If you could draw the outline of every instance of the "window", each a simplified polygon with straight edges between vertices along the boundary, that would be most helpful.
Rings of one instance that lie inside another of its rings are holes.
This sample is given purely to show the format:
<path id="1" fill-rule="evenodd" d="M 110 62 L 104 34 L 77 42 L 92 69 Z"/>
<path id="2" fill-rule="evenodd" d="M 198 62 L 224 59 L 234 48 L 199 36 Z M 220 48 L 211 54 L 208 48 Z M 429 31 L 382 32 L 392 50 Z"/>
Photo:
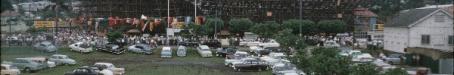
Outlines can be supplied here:
<path id="1" fill-rule="evenodd" d="M 421 44 L 430 44 L 430 35 L 422 35 L 421 38 Z"/>
<path id="2" fill-rule="evenodd" d="M 454 45 L 454 36 L 453 35 L 449 35 L 451 36 L 448 36 L 448 44 L 450 45 Z"/>
<path id="3" fill-rule="evenodd" d="M 443 13 L 437 13 L 435 16 L 435 17 L 434 21 L 437 22 L 444 22 L 445 20 L 445 15 L 444 17 Z"/>

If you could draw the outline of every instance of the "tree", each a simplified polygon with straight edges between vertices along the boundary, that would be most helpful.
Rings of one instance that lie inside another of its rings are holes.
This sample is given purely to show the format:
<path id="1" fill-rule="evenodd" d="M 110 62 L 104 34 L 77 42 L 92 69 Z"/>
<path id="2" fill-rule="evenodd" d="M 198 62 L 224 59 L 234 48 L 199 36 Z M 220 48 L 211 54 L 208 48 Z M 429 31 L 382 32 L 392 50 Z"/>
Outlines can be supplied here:
<path id="1" fill-rule="evenodd" d="M 8 0 L 1 0 L 1 12 L 2 12 L 6 10 L 12 10 L 13 8 L 11 2 Z"/>
<path id="2" fill-rule="evenodd" d="M 206 22 L 202 27 L 203 35 L 207 35 L 211 36 L 209 35 L 214 35 L 215 32 L 219 32 L 222 28 L 223 30 L 224 24 L 224 23 L 222 19 L 218 18 L 208 18 Z"/>
<path id="3" fill-rule="evenodd" d="M 293 30 L 293 32 L 291 33 L 295 34 L 299 34 L 301 30 L 301 34 L 305 34 L 305 35 L 309 34 L 313 32 L 315 32 L 316 28 L 315 30 L 315 23 L 313 21 L 309 20 L 305 20 L 289 19 L 291 20 L 284 21 L 282 24 L 284 28 L 288 28 Z"/>
<path id="4" fill-rule="evenodd" d="M 268 22 L 260 23 L 259 23 L 253 26 L 249 29 L 250 31 L 258 35 L 262 38 L 263 38 L 267 39 L 272 37 L 273 35 L 274 34 L 279 31 L 280 31 L 281 27 L 279 24 L 274 21 L 266 21 Z"/>
<path id="5" fill-rule="evenodd" d="M 237 33 L 240 34 L 249 30 L 249 28 L 253 26 L 254 24 L 250 19 L 246 18 L 242 18 L 238 19 L 232 19 L 228 22 L 229 24 L 229 31 L 233 33 Z"/>
<path id="6" fill-rule="evenodd" d="M 351 71 L 350 75 L 379 75 L 379 72 L 376 70 L 374 69 L 376 68 L 375 65 L 371 64 L 367 63 L 369 64 L 359 64 L 352 67 L 352 73 Z"/>
<path id="7" fill-rule="evenodd" d="M 328 33 L 339 33 L 346 32 L 346 23 L 340 20 L 323 20 L 319 22 L 318 21 L 318 26 L 320 27 L 318 27 L 321 32 Z"/>
<path id="8" fill-rule="evenodd" d="M 120 32 L 116 31 L 112 32 L 109 32 L 107 35 L 108 41 L 111 42 L 116 42 L 116 40 L 122 37 L 122 34 Z"/>
<path id="9" fill-rule="evenodd" d="M 285 29 L 283 30 L 278 32 L 274 38 L 281 46 L 281 47 L 286 48 L 288 48 L 296 44 L 295 40 L 299 39 L 298 38 L 297 36 L 291 33 L 293 31 L 290 29 Z"/>
<path id="10" fill-rule="evenodd" d="M 348 75 L 350 71 L 349 70 L 349 66 L 351 63 L 351 62 L 347 57 L 343 57 L 338 54 L 339 50 L 335 48 L 316 48 L 312 50 L 311 50 L 310 54 L 305 53 L 305 51 L 301 50 L 298 51 L 297 55 L 291 58 L 293 64 L 294 63 L 299 68 L 304 68 L 306 69 L 302 69 L 307 73 L 313 73 L 316 75 Z"/>

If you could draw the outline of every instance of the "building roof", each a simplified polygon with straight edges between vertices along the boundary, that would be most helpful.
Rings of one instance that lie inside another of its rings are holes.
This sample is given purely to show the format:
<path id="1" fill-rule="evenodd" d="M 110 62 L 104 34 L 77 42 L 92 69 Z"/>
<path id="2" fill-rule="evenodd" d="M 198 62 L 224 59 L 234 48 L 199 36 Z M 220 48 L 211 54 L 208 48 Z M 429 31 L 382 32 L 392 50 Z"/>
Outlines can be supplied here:
<path id="1" fill-rule="evenodd" d="M 364 17 L 377 17 L 377 15 L 373 12 L 369 10 L 366 8 L 357 8 L 353 9 L 353 11 L 354 15 Z"/>
<path id="2" fill-rule="evenodd" d="M 439 9 L 437 8 L 429 8 L 425 9 L 415 9 L 405 10 L 400 13 L 397 17 L 395 17 L 386 23 L 385 24 L 384 26 L 387 27 L 407 27 L 413 23 L 419 20 L 437 10 Z"/>

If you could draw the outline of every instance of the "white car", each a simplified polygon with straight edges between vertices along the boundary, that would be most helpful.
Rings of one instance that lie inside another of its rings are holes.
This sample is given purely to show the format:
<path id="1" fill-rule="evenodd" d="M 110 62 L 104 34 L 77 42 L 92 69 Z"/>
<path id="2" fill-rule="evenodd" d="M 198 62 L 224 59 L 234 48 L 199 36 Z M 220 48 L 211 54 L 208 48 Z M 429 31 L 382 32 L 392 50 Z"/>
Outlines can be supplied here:
<path id="1" fill-rule="evenodd" d="M 43 41 L 45 42 L 41 42 L 34 45 L 33 47 L 39 50 L 45 51 L 48 52 L 56 52 L 57 51 L 57 47 L 52 44 L 52 43 L 48 41 Z"/>
<path id="2" fill-rule="evenodd" d="M 19 75 L 21 73 L 19 69 L 18 68 L 8 64 L 1 64 L 1 73 L 0 71 L 1 75 Z"/>
<path id="3" fill-rule="evenodd" d="M 232 63 L 235 62 L 240 61 L 242 59 L 247 57 L 248 55 L 248 53 L 243 51 L 236 51 L 235 54 L 231 55 L 233 56 L 228 56 L 227 59 L 225 59 L 224 65 L 226 66 L 230 66 L 229 65 L 231 66 Z"/>
<path id="4" fill-rule="evenodd" d="M 185 46 L 179 46 L 177 50 L 177 56 L 183 57 L 181 56 L 186 56 L 187 52 L 187 50 Z"/>
<path id="5" fill-rule="evenodd" d="M 329 41 L 324 42 L 324 47 L 331 48 L 341 47 L 340 46 L 340 45 L 334 41 L 333 40 L 329 40 Z"/>
<path id="6" fill-rule="evenodd" d="M 78 43 L 75 43 L 68 46 L 72 49 L 69 50 L 78 52 L 83 53 L 88 53 L 94 50 L 92 48 L 88 43 L 80 42 L 76 42 Z"/>
<path id="7" fill-rule="evenodd" d="M 210 49 L 207 45 L 199 45 L 201 46 L 197 47 L 197 50 L 199 54 L 203 57 L 212 57 L 212 53 Z"/>
<path id="8" fill-rule="evenodd" d="M 152 53 L 152 49 L 149 45 L 143 44 L 135 44 L 137 45 L 132 45 L 128 47 L 128 50 L 132 52 L 139 53 L 147 54 L 148 55 Z"/>
<path id="9" fill-rule="evenodd" d="M 297 67 L 289 62 L 279 62 L 281 63 L 277 63 L 273 66 L 272 67 L 272 71 L 273 75 L 306 75 L 306 73 L 301 70 L 297 69 Z"/>
<path id="10" fill-rule="evenodd" d="M 341 51 L 339 54 L 342 56 L 354 56 L 362 54 L 362 52 L 358 50 L 343 50 L 345 51 Z"/>
<path id="11" fill-rule="evenodd" d="M 56 54 L 52 55 L 49 59 L 49 61 L 55 62 L 57 66 L 58 65 L 67 65 L 67 64 L 71 65 L 75 65 L 76 63 L 76 61 L 75 60 L 70 58 L 66 55 Z"/>
<path id="12" fill-rule="evenodd" d="M 239 45 L 242 46 L 257 46 L 262 42 L 251 40 L 243 40 L 241 41 L 240 41 Z"/>
<path id="13" fill-rule="evenodd" d="M 377 66 L 378 70 L 379 71 L 383 73 L 389 70 L 397 68 L 397 67 L 384 62 L 384 61 L 380 59 L 377 59 L 373 61 L 372 64 L 375 64 L 373 65 Z"/>
<path id="14" fill-rule="evenodd" d="M 172 51 L 171 47 L 163 47 L 161 53 L 161 58 L 171 58 L 172 56 Z"/>
<path id="15" fill-rule="evenodd" d="M 269 42 L 261 43 L 260 42 L 258 46 L 265 47 L 263 48 L 272 47 L 280 47 L 280 44 L 275 41 L 276 40 L 271 39 Z"/>
<path id="16" fill-rule="evenodd" d="M 355 55 L 352 57 L 352 61 L 354 62 L 358 62 L 362 63 L 366 62 L 370 62 L 374 61 L 375 58 L 370 55 L 369 53 L 363 53 L 359 55 Z"/>
<path id="17" fill-rule="evenodd" d="M 275 53 L 273 52 L 271 53 L 267 56 L 260 57 L 260 59 L 266 62 L 267 62 L 267 64 L 271 66 L 277 63 L 284 61 L 288 62 L 290 61 L 285 58 L 287 56 L 283 53 Z"/>
<path id="18" fill-rule="evenodd" d="M 125 71 L 125 69 L 123 68 L 119 68 L 115 67 L 112 63 L 102 62 L 98 62 L 94 64 L 94 66 L 100 68 L 107 69 L 113 72 L 114 74 L 115 75 L 124 75 Z"/>

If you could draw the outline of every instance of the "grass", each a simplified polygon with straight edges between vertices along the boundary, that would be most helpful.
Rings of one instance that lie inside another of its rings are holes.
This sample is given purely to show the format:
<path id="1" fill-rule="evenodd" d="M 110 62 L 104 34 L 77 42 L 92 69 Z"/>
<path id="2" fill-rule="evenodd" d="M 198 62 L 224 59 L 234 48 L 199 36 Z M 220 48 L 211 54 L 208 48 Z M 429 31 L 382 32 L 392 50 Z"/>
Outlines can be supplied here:
<path id="1" fill-rule="evenodd" d="M 21 75 L 61 75 L 78 67 L 91 65 L 97 62 L 109 62 L 113 63 L 117 67 L 122 67 L 126 69 L 126 75 L 182 75 L 180 74 L 189 75 L 236 75 L 234 74 L 243 75 L 271 75 L 271 71 L 257 72 L 234 72 L 229 68 L 223 66 L 224 59 L 219 57 L 203 58 L 200 57 L 196 50 L 192 48 L 188 48 L 188 52 L 186 57 L 180 57 L 176 56 L 175 46 L 173 49 L 173 57 L 165 59 L 160 58 L 160 48 L 155 49 L 153 55 L 146 55 L 127 52 L 121 55 L 116 55 L 108 53 L 102 52 L 94 52 L 86 54 L 83 54 L 76 52 L 69 51 L 69 48 L 63 48 L 59 49 L 58 54 L 64 54 L 69 56 L 77 61 L 77 65 L 65 66 L 59 66 L 52 68 L 41 70 L 35 73 L 24 73 Z M 1 61 L 11 61 L 15 58 L 23 57 L 44 56 L 48 56 L 53 54 L 51 53 L 47 53 L 35 50 L 30 47 L 1 47 Z"/>

